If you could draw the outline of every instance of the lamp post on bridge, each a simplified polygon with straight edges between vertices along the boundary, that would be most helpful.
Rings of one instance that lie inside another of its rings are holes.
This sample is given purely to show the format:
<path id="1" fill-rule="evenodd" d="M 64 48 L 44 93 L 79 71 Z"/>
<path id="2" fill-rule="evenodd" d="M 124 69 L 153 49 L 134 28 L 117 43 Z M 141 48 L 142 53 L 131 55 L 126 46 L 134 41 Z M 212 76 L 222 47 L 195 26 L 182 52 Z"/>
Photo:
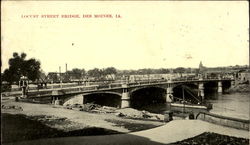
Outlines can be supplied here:
<path id="1" fill-rule="evenodd" d="M 61 70 L 61 66 L 59 66 L 59 76 L 60 84 L 60 88 L 62 88 L 62 83 Z"/>
<path id="2" fill-rule="evenodd" d="M 20 79 L 19 84 L 19 86 L 22 90 L 22 96 L 20 97 L 25 98 L 27 97 L 28 87 L 28 78 L 26 76 L 22 76 Z"/>
<path id="3" fill-rule="evenodd" d="M 173 91 L 172 80 L 171 79 L 167 81 L 167 85 L 166 98 L 166 104 L 167 110 L 171 110 L 171 104 L 173 100 Z"/>
<path id="4" fill-rule="evenodd" d="M 220 73 L 218 76 L 219 81 L 218 82 L 218 93 L 222 93 L 223 91 L 221 77 Z"/>

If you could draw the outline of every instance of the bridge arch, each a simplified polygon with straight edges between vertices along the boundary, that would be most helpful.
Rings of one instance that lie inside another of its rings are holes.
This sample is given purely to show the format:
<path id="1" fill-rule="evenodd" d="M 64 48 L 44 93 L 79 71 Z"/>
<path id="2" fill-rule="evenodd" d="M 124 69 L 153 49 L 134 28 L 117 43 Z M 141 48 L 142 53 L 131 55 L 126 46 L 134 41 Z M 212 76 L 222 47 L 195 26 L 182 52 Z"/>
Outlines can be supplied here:
<path id="1" fill-rule="evenodd" d="M 173 87 L 173 92 L 174 100 L 172 101 L 178 102 L 182 102 L 183 100 L 183 99 L 188 102 L 191 103 L 197 104 L 197 103 L 201 102 L 202 98 L 199 96 L 198 95 L 198 84 L 196 83 L 181 83 L 183 84 L 178 84 Z"/>
<path id="2" fill-rule="evenodd" d="M 106 92 L 98 92 L 88 93 L 84 94 L 83 101 L 84 104 L 88 103 L 92 103 L 104 106 L 107 106 L 120 108 L 121 106 L 121 99 L 122 95 L 120 93 L 108 91 L 104 91 Z"/>
<path id="3" fill-rule="evenodd" d="M 158 86 L 146 86 L 144 87 L 136 88 L 130 91 L 130 99 L 131 107 L 137 109 L 142 110 L 146 110 L 152 112 L 159 113 L 164 111 L 165 109 L 166 111 L 166 90 L 164 87 Z"/>
<path id="4" fill-rule="evenodd" d="M 206 81 L 208 82 L 204 82 L 204 93 L 206 98 L 208 99 L 212 99 L 217 96 L 218 88 L 218 81 Z"/>
<path id="5" fill-rule="evenodd" d="M 231 80 L 224 80 L 226 81 L 222 81 L 222 87 L 224 91 L 225 91 L 232 87 L 232 83 Z"/>
<path id="6" fill-rule="evenodd" d="M 77 104 L 83 104 L 83 94 L 79 93 L 81 94 L 67 95 L 63 95 L 63 97 L 61 97 L 63 107 L 64 106 L 70 104 L 70 105 Z"/>
<path id="7" fill-rule="evenodd" d="M 82 94 L 85 96 L 87 95 L 98 94 L 112 94 L 117 95 L 121 97 L 123 95 L 121 93 L 109 91 L 102 91 L 100 92 L 94 92 L 86 93 Z"/>
<path id="8" fill-rule="evenodd" d="M 142 89 L 153 88 L 157 88 L 162 89 L 166 91 L 166 87 L 160 86 L 144 86 L 142 87 L 137 87 L 130 90 L 130 94 L 131 94 L 137 91 Z"/>
<path id="9" fill-rule="evenodd" d="M 198 87 L 198 83 L 196 82 L 192 82 L 188 83 L 181 83 L 175 84 L 173 85 L 173 89 L 177 87 L 179 87 L 183 85 L 190 87 L 194 89 L 197 89 Z"/>

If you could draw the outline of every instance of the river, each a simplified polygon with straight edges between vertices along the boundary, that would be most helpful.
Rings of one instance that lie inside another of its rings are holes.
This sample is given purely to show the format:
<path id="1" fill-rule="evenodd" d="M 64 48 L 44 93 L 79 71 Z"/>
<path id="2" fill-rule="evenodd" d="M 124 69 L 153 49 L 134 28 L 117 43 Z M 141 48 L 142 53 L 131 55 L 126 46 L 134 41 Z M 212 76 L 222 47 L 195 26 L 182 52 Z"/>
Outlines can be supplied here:
<path id="1" fill-rule="evenodd" d="M 214 94 L 213 97 L 215 99 L 211 99 L 207 101 L 213 104 L 213 109 L 209 112 L 225 116 L 243 119 L 250 119 L 250 94 L 248 93 L 232 93 L 228 94 Z"/>

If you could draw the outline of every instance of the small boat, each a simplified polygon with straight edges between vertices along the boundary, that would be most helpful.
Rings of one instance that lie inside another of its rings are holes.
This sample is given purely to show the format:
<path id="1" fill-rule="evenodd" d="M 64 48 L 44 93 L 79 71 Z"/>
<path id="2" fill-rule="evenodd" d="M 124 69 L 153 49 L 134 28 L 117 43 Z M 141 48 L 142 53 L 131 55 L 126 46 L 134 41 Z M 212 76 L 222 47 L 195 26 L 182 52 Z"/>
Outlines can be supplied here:
<path id="1" fill-rule="evenodd" d="M 174 102 L 170 104 L 170 110 L 174 111 L 175 112 L 197 112 L 204 111 L 208 111 L 212 109 L 212 104 L 187 104 L 176 102 Z"/>
<path id="2" fill-rule="evenodd" d="M 205 110 L 209 109 L 209 107 L 205 105 L 194 104 L 190 104 L 176 103 L 171 103 L 171 107 L 178 107 L 185 108 L 183 107 L 187 108 L 202 109 L 207 109 Z"/>

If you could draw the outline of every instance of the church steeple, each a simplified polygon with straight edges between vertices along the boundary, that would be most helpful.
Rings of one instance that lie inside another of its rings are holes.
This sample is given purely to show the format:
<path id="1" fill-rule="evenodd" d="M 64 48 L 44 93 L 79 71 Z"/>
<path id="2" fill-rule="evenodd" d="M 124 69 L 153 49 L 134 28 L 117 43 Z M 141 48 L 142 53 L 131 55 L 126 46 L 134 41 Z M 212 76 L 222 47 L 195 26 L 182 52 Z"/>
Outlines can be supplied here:
<path id="1" fill-rule="evenodd" d="M 205 71 L 205 67 L 203 66 L 202 61 L 200 61 L 199 68 L 199 72 L 202 73 Z"/>
<path id="2" fill-rule="evenodd" d="M 204 67 L 202 63 L 202 61 L 200 61 L 199 68 L 200 69 Z"/>

